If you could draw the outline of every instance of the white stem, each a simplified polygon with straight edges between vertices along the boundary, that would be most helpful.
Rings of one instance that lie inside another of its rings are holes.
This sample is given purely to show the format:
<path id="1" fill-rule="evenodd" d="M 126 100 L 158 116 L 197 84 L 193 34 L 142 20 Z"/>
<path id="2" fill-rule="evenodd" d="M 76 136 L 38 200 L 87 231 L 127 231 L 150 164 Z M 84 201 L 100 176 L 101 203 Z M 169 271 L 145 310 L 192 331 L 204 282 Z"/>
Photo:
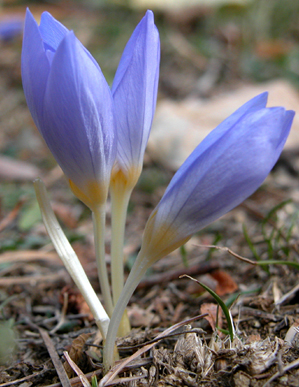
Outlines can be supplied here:
<path id="1" fill-rule="evenodd" d="M 94 239 L 95 245 L 96 260 L 97 264 L 99 281 L 106 309 L 109 316 L 111 316 L 113 311 L 113 305 L 108 276 L 107 267 L 105 261 L 105 210 L 104 205 L 96 209 L 93 210 Z"/>
<path id="2" fill-rule="evenodd" d="M 110 186 L 111 200 L 111 223 L 112 227 L 111 246 L 111 277 L 112 281 L 113 303 L 116 304 L 119 298 L 124 285 L 124 258 L 123 254 L 125 231 L 127 209 L 132 190 L 122 186 L 118 186 L 118 184 L 114 184 Z"/>
<path id="3" fill-rule="evenodd" d="M 122 292 L 114 309 L 109 326 L 103 353 L 104 367 L 107 372 L 113 365 L 114 363 L 115 344 L 117 333 L 119 326 L 121 320 L 126 307 L 132 295 L 146 271 L 150 265 L 150 263 L 143 254 L 141 250 L 135 262 L 126 282 Z"/>
<path id="4" fill-rule="evenodd" d="M 57 252 L 64 264 L 68 272 L 79 289 L 89 307 L 104 338 L 106 337 L 109 323 L 110 322 L 109 318 L 90 283 L 82 266 L 77 256 L 63 232 L 51 207 L 44 183 L 40 179 L 34 180 L 34 186 L 45 226 Z"/>

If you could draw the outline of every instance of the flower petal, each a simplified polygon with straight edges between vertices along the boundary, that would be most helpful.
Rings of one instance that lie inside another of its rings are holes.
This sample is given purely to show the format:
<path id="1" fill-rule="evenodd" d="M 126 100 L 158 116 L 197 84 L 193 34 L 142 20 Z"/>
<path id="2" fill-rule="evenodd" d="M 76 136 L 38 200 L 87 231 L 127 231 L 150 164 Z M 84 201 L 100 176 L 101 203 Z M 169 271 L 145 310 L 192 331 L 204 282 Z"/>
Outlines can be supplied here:
<path id="1" fill-rule="evenodd" d="M 65 37 L 57 49 L 52 64 L 45 97 L 42 133 L 51 151 L 67 176 L 85 193 L 86 183 L 97 181 L 109 184 L 111 169 L 114 162 L 116 146 L 113 127 L 112 96 L 108 85 L 100 69 L 91 58 L 78 40 L 71 31 Z"/>
<path id="2" fill-rule="evenodd" d="M 39 130 L 41 127 L 40 118 L 42 114 L 44 94 L 46 88 L 46 84 L 50 68 L 49 62 L 46 56 L 43 43 L 38 26 L 30 11 L 27 8 L 25 21 L 23 42 L 21 67 L 22 73 L 22 79 L 24 91 L 28 106 L 34 121 Z"/>
<path id="3" fill-rule="evenodd" d="M 264 92 L 248 101 L 221 123 L 208 135 L 204 139 L 197 147 L 197 151 L 192 152 L 176 173 L 173 178 L 171 182 L 173 185 L 180 177 L 180 176 L 186 172 L 190 166 L 198 156 L 198 154 L 203 153 L 206 149 L 210 147 L 224 135 L 225 135 L 228 130 L 239 121 L 246 115 L 257 111 L 262 108 L 266 107 L 268 95 L 268 92 Z M 167 192 L 171 185 L 169 185 L 165 193 Z"/>
<path id="4" fill-rule="evenodd" d="M 116 73 L 112 88 L 112 92 L 116 111 L 116 126 L 118 134 L 118 160 L 120 164 L 125 171 L 133 167 L 142 168 L 143 157 L 150 131 L 156 103 L 159 72 L 160 50 L 159 34 L 155 25 L 152 11 L 147 11 L 146 15 L 137 26 L 126 46 Z"/>
<path id="5" fill-rule="evenodd" d="M 39 28 L 41 35 L 45 45 L 45 48 L 54 51 L 57 49 L 60 43 L 65 36 L 69 31 L 69 30 L 58 21 L 48 12 L 44 12 L 41 17 L 41 20 Z"/>
<path id="6" fill-rule="evenodd" d="M 262 183 L 278 159 L 289 133 L 293 118 L 294 112 L 279 108 L 263 108 L 246 114 L 234 123 L 223 132 L 219 127 L 204 140 L 205 145 L 200 144 L 179 170 L 170 183 L 167 190 L 149 220 L 145 233 L 146 244 L 152 255 L 156 257 L 163 251 L 170 252 L 193 234 L 232 209 L 253 193 Z M 221 132 L 221 136 L 217 135 Z"/>

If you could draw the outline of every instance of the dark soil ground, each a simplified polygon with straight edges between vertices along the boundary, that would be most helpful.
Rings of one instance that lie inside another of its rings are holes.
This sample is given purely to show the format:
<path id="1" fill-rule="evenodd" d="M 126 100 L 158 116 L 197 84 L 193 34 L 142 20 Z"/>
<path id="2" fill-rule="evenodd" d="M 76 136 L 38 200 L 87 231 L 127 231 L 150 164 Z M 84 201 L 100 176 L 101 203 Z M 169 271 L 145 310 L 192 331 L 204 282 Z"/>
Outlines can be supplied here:
<path id="1" fill-rule="evenodd" d="M 254 265 L 239 259 L 233 253 L 252 260 L 278 260 L 299 264 L 298 213 L 299 194 L 298 187 L 299 155 L 296 150 L 285 152 L 272 173 L 260 189 L 241 205 L 194 237 L 181 249 L 155 264 L 132 297 L 128 310 L 133 329 L 129 337 L 119 339 L 118 344 L 121 359 L 131 356 L 138 350 L 145 352 L 120 369 L 114 380 L 107 381 L 105 385 L 128 386 L 290 386 L 299 386 L 299 299 L 298 268 L 288 264 Z M 0 42 L 0 152 L 1 188 L 0 216 L 0 386 L 84 386 L 67 363 L 63 354 L 65 350 L 90 381 L 94 374 L 99 383 L 103 377 L 102 367 L 101 344 L 94 321 L 87 306 L 55 253 L 41 221 L 31 181 L 38 175 L 43 178 L 50 193 L 54 210 L 79 257 L 95 289 L 99 293 L 93 247 L 91 218 L 88 210 L 73 197 L 63 176 L 32 123 L 21 88 L 20 67 L 21 40 L 17 38 L 10 42 Z M 128 258 L 126 266 L 128 272 L 140 247 L 141 235 L 147 218 L 163 193 L 173 173 L 156 164 L 146 155 L 143 176 L 132 196 L 127 223 L 125 254 Z M 166 49 L 162 52 L 161 85 L 161 96 L 183 97 L 192 92 L 191 87 L 197 74 L 189 59 Z M 187 274 L 213 289 L 230 308 L 236 331 L 233 343 L 222 330 L 227 329 L 227 322 L 213 298 L 199 285 L 187 277 L 179 278 L 182 274 Z M 231 71 L 219 73 L 210 92 L 215 93 L 241 81 L 233 66 L 222 57 L 225 64 Z M 82 8 L 72 5 L 73 28 L 78 27 L 84 41 L 85 24 L 79 17 Z M 127 10 L 118 11 L 114 9 L 102 14 L 102 21 L 119 15 L 126 22 L 131 13 Z M 69 23 L 67 7 L 51 5 L 56 17 L 65 17 Z M 180 25 L 181 32 L 194 28 L 192 17 Z M 85 16 L 94 27 L 94 13 L 85 8 Z M 88 41 L 91 51 L 96 38 L 87 28 Z M 23 3 L 21 7 L 5 8 L 5 12 L 23 13 Z M 110 48 L 112 61 L 117 63 L 112 51 L 121 52 L 116 45 Z M 109 256 L 109 211 L 108 207 L 107 256 Z M 182 82 L 181 68 L 186 70 L 188 82 Z M 220 37 L 215 35 L 219 43 L 229 50 Z M 100 60 L 107 64 L 108 58 L 95 56 Z M 40 13 L 40 8 L 33 4 L 33 10 Z M 159 14 L 161 20 L 165 29 L 166 21 Z M 218 245 L 219 249 L 206 247 L 210 245 Z M 63 379 L 62 364 L 67 374 Z M 140 16 L 134 15 L 134 23 Z"/>

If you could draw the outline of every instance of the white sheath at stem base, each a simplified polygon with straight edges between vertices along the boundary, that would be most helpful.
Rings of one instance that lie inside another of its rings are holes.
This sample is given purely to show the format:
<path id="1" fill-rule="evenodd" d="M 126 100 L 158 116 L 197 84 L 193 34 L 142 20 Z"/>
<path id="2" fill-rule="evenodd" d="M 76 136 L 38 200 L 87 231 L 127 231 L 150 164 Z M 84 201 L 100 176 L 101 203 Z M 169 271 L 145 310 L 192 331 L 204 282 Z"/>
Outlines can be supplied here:
<path id="1" fill-rule="evenodd" d="M 123 251 L 124 247 L 124 242 L 126 218 L 128 205 L 132 190 L 121 180 L 112 181 L 110 186 L 111 206 L 111 229 L 112 233 L 111 242 L 111 276 L 112 280 L 113 302 L 115 306 L 122 291 L 124 284 L 124 255 Z M 122 337 L 126 336 L 131 330 L 129 319 L 126 311 L 125 310 L 118 331 L 118 335 Z"/>
<path id="2" fill-rule="evenodd" d="M 115 361 L 115 342 L 120 322 L 126 307 L 132 295 L 140 281 L 143 276 L 150 265 L 152 263 L 144 257 L 142 250 L 141 250 L 129 275 L 126 282 L 120 297 L 114 309 L 113 313 L 111 317 L 111 321 L 104 346 L 103 358 L 104 362 L 104 368 L 106 372 L 112 367 Z"/>
<path id="3" fill-rule="evenodd" d="M 93 215 L 94 239 L 97 266 L 98 270 L 98 276 L 102 294 L 104 299 L 104 304 L 106 308 L 108 315 L 111 317 L 113 310 L 113 303 L 110 288 L 108 276 L 107 268 L 105 260 L 105 205 L 103 205 L 98 208 L 94 209 L 92 213 Z"/>
<path id="4" fill-rule="evenodd" d="M 89 307 L 95 319 L 97 325 L 104 339 L 106 338 L 107 333 L 110 320 L 90 283 L 82 266 L 77 256 L 66 237 L 61 228 L 51 207 L 44 183 L 40 179 L 34 180 L 34 186 L 37 198 L 40 208 L 45 226 L 55 248 L 59 256 L 63 262 L 68 272 L 73 280 L 76 284 Z"/>

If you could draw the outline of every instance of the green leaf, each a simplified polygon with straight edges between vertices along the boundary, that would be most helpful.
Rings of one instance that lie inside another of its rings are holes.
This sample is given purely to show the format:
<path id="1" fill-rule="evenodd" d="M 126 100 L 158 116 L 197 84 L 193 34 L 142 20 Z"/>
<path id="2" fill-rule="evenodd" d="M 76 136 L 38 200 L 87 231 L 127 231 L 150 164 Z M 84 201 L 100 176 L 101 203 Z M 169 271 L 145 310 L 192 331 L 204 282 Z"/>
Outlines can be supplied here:
<path id="1" fill-rule="evenodd" d="M 27 231 L 31 229 L 37 222 L 41 221 L 41 215 L 38 204 L 37 200 L 34 200 L 29 203 L 29 205 L 25 207 L 21 213 L 21 215 L 18 222 L 18 226 L 21 231 Z"/>
<path id="2" fill-rule="evenodd" d="M 273 264 L 277 265 L 277 264 L 281 265 L 285 265 L 293 267 L 299 270 L 299 263 L 290 261 L 271 260 L 265 260 L 267 261 L 260 261 L 255 263 L 258 265 L 269 265 Z"/>
<path id="3" fill-rule="evenodd" d="M 243 226 L 243 233 L 246 241 L 252 253 L 258 262 L 259 261 L 261 260 L 261 259 L 255 248 L 255 247 L 249 236 L 246 225 L 244 223 Z"/>
<path id="4" fill-rule="evenodd" d="M 187 252 L 185 246 L 186 245 L 182 245 L 181 247 L 180 245 L 180 252 L 183 264 L 184 264 L 184 267 L 188 268 L 189 266 L 189 265 L 187 257 Z"/>
<path id="5" fill-rule="evenodd" d="M 93 377 L 92 375 L 91 381 L 92 387 L 98 387 L 97 377 L 94 375 Z"/>
<path id="6" fill-rule="evenodd" d="M 235 331 L 232 318 L 230 312 L 228 308 L 221 298 L 212 290 L 207 286 L 201 282 L 187 275 L 180 276 L 182 277 L 186 277 L 196 282 L 212 295 L 217 302 L 221 308 L 222 309 L 227 321 L 228 328 L 229 334 L 231 341 L 233 341 L 235 333 Z"/>

